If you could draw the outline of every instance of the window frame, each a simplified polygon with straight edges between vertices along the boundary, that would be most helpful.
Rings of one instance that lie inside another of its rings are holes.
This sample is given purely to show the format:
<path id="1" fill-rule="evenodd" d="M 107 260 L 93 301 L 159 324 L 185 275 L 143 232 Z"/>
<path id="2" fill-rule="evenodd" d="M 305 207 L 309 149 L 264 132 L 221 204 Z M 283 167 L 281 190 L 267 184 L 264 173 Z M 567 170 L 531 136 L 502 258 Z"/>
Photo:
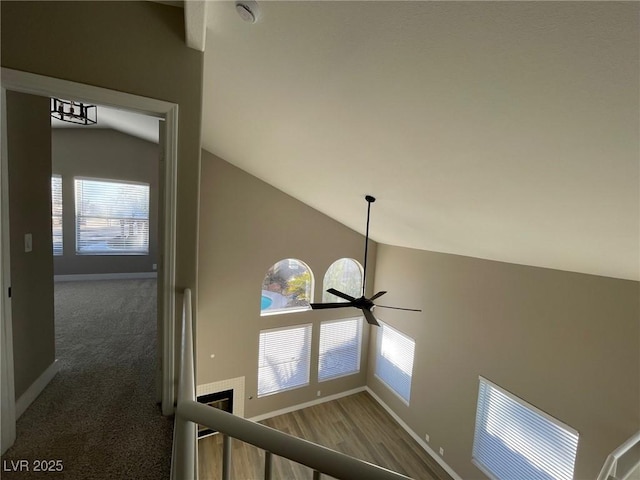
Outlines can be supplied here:
<path id="1" fill-rule="evenodd" d="M 291 268 L 292 261 L 294 261 L 305 270 L 309 273 L 309 280 L 308 297 L 309 295 L 308 305 L 304 306 L 298 306 L 268 309 L 260 309 L 260 317 L 303 312 L 311 310 L 310 304 L 314 302 L 315 278 L 312 270 L 307 263 L 297 258 L 288 257 L 280 260 L 274 263 L 267 269 L 267 273 L 273 268 L 280 263 L 287 262 L 288 267 Z M 261 297 L 266 296 L 271 299 L 265 292 L 269 294 L 276 294 L 286 299 L 286 296 L 276 292 L 272 292 L 261 288 Z M 264 287 L 264 283 L 267 277 L 266 273 L 262 281 L 262 287 Z"/>
<path id="2" fill-rule="evenodd" d="M 415 365 L 415 358 L 416 344 L 415 339 L 384 322 L 380 322 L 380 326 L 377 331 L 374 372 L 374 376 L 383 384 L 406 405 L 409 406 L 410 404 L 413 376 L 413 372 Z M 379 374 L 380 358 L 382 358 L 382 345 L 385 327 L 400 336 L 405 340 L 408 340 L 413 343 L 412 347 L 413 351 L 411 361 L 411 373 L 409 379 L 409 387 L 408 398 L 406 398 L 391 385 Z"/>
<path id="3" fill-rule="evenodd" d="M 150 255 L 151 205 L 151 183 L 129 180 L 122 180 L 80 176 L 74 176 L 74 215 L 75 237 L 75 254 L 79 256 L 146 256 Z M 102 218 L 85 215 L 78 215 L 78 202 L 79 204 L 77 182 L 85 181 L 124 185 L 134 185 L 147 187 L 147 199 L 148 203 L 147 210 L 147 218 L 103 217 L 108 219 L 146 221 L 147 225 L 146 240 L 146 249 L 136 250 L 97 250 L 83 251 L 79 249 L 80 237 L 79 220 L 82 218 Z"/>
<path id="4" fill-rule="evenodd" d="M 318 364 L 317 374 L 318 376 L 318 383 L 329 381 L 360 373 L 361 369 L 362 356 L 363 324 L 363 317 L 358 316 L 355 317 L 336 319 L 324 321 L 320 322 L 319 331 Z M 340 323 L 354 322 L 353 321 L 357 322 L 356 328 L 357 330 L 357 339 L 356 370 L 350 371 L 336 375 L 321 378 L 322 347 L 323 332 L 322 327 L 325 325 Z"/>
<path id="5" fill-rule="evenodd" d="M 362 297 L 362 289 L 364 282 L 364 271 L 362 265 L 355 259 L 348 257 L 343 257 L 332 262 L 325 272 L 323 277 L 322 302 L 326 303 L 329 302 L 340 302 L 345 300 L 326 292 L 330 288 L 334 288 L 356 298 Z M 357 266 L 359 273 L 359 287 L 356 292 L 350 292 L 341 285 L 329 285 L 327 282 L 327 277 L 333 267 L 341 261 L 348 261 L 352 262 Z"/>
<path id="6" fill-rule="evenodd" d="M 471 462 L 492 480 L 507 480 L 499 477 L 491 470 L 489 466 L 485 465 L 481 459 L 476 456 L 477 452 L 476 446 L 481 442 L 486 440 L 485 438 L 479 439 L 477 433 L 483 431 L 488 434 L 481 424 L 483 417 L 490 415 L 480 411 L 481 397 L 481 392 L 488 392 L 492 389 L 503 395 L 516 404 L 552 424 L 556 427 L 561 429 L 564 433 L 575 437 L 575 449 L 573 452 L 573 463 L 571 466 L 571 474 L 570 478 L 573 479 L 575 474 L 575 464 L 577 456 L 577 450 L 579 443 L 579 432 L 570 426 L 540 409 L 523 399 L 479 375 L 478 397 L 476 405 L 476 418 L 474 428 Z M 507 447 L 518 455 L 522 455 L 522 453 Z M 484 398 L 481 403 L 486 404 L 488 399 Z M 483 384 L 486 388 L 483 391 Z"/>
<path id="7" fill-rule="evenodd" d="M 311 356 L 313 348 L 313 323 L 306 323 L 265 329 L 261 329 L 259 333 L 258 346 L 258 359 L 257 382 L 256 394 L 257 398 L 261 398 L 305 387 L 310 385 L 311 377 Z M 261 394 L 260 387 L 261 370 L 265 367 L 261 364 L 263 363 L 262 346 L 262 338 L 263 334 L 267 334 L 289 330 L 295 330 L 298 329 L 304 329 L 304 332 L 307 337 L 307 346 L 306 355 L 306 382 L 283 388 L 262 393 Z"/>

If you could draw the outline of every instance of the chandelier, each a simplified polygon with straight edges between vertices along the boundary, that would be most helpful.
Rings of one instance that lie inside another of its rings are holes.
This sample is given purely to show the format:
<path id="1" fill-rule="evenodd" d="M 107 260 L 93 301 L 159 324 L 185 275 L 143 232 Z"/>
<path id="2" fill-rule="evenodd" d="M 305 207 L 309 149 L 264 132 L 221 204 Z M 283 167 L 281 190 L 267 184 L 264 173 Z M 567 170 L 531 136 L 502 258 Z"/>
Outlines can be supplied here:
<path id="1" fill-rule="evenodd" d="M 64 121 L 84 125 L 97 124 L 97 109 L 96 105 L 90 105 L 79 102 L 62 100 L 55 98 L 51 98 L 51 117 Z"/>

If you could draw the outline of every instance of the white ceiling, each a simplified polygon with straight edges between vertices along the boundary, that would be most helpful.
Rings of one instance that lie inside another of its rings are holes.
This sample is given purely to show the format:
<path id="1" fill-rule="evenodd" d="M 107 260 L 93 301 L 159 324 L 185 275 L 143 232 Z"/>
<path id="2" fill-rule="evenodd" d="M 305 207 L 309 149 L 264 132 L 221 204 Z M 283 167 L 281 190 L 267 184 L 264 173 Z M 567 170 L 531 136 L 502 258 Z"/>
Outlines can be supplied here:
<path id="1" fill-rule="evenodd" d="M 363 2 L 259 1 L 259 22 L 243 23 L 231 2 L 209 2 L 204 73 L 203 148 L 211 152 L 350 227 L 364 233 L 367 193 L 379 198 L 372 208 L 371 237 L 378 242 L 427 250 L 628 279 L 640 279 L 639 114 L 639 4 L 635 2 Z"/>
<path id="2" fill-rule="evenodd" d="M 639 66 L 640 2 L 365 2 L 261 1 L 256 24 L 242 22 L 231 1 L 206 2 L 206 29 L 202 147 L 361 233 L 365 233 L 366 193 L 379 198 L 372 208 L 371 237 L 381 243 L 529 265 L 629 279 L 640 279 L 640 209 Z M 158 119 L 100 106 L 98 128 L 113 128 L 157 143 Z M 203 2 L 192 2 L 191 22 L 199 39 L 197 24 Z"/>

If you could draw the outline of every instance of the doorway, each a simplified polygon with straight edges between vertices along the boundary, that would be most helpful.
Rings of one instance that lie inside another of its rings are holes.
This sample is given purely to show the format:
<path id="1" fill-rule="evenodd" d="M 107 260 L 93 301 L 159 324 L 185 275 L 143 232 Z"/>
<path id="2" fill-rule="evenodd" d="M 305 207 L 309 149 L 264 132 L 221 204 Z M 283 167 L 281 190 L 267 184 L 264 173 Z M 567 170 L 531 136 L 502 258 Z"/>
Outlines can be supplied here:
<path id="1" fill-rule="evenodd" d="M 178 105 L 171 103 L 63 80 L 2 68 L 2 118 L 6 120 L 6 92 L 13 91 L 48 97 L 55 97 L 95 104 L 101 104 L 118 109 L 122 109 L 153 116 L 160 119 L 159 128 L 161 165 L 159 207 L 160 214 L 159 231 L 158 291 L 159 295 L 158 334 L 160 341 L 161 388 L 159 394 L 164 415 L 172 415 L 175 395 L 174 388 L 175 290 L 176 196 Z M 7 121 L 2 122 L 2 162 L 0 172 L 0 180 L 3 186 L 0 207 L 2 214 L 1 254 L 0 259 L 2 274 L 2 328 L 1 333 L 2 367 L 1 371 L 2 409 L 2 453 L 15 441 L 15 428 L 16 412 L 14 382 L 13 345 L 10 289 L 11 285 L 8 219 L 7 171 L 8 166 L 7 135 Z"/>

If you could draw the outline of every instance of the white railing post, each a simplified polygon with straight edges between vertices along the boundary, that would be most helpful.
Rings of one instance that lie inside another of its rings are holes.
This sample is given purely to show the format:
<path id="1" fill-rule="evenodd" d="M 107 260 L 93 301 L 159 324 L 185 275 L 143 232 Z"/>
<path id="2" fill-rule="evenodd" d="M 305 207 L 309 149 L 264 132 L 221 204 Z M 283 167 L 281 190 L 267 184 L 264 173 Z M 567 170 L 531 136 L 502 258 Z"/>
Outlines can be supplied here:
<path id="1" fill-rule="evenodd" d="M 272 476 L 272 456 L 271 452 L 267 451 L 265 451 L 265 459 L 264 476 L 264 480 L 271 480 Z"/>
<path id="2" fill-rule="evenodd" d="M 640 478 L 640 458 L 638 458 L 631 468 L 630 467 L 626 474 L 620 479 L 623 480 L 628 480 L 630 479 L 632 475 L 636 474 L 636 478 Z"/>
<path id="3" fill-rule="evenodd" d="M 223 445 L 222 468 L 222 480 L 231 480 L 231 438 L 229 435 L 223 434 Z"/>
<path id="4" fill-rule="evenodd" d="M 174 423 L 174 432 L 171 475 L 172 480 L 198 480 L 197 457 L 197 424 L 176 413 Z M 195 401 L 195 376 L 194 371 L 192 325 L 192 305 L 190 289 L 185 289 L 183 303 L 182 327 L 180 367 L 180 375 L 178 387 L 178 407 L 186 402 Z"/>

